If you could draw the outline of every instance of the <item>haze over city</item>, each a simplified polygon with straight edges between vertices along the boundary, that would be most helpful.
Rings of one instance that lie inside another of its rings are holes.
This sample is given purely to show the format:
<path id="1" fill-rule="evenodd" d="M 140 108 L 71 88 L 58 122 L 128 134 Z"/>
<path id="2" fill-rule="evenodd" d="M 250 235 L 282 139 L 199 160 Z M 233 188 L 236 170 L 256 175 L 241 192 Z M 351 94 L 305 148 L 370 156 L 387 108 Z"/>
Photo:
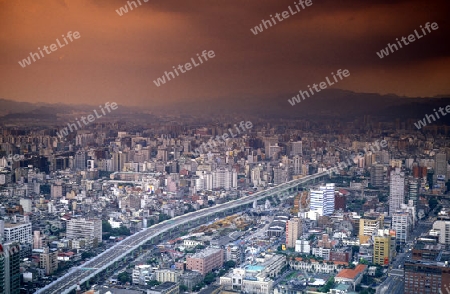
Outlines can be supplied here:
<path id="1" fill-rule="evenodd" d="M 0 293 L 11 294 L 294 294 L 395 294 L 450 293 L 450 57 L 448 1 L 265 0 L 227 1 L 88 0 L 0 1 Z"/>
<path id="2" fill-rule="evenodd" d="M 295 92 L 340 68 L 348 68 L 353 76 L 336 87 L 356 92 L 392 94 L 413 97 L 450 94 L 448 79 L 450 45 L 444 40 L 449 31 L 447 12 L 450 8 L 448 1 L 380 1 L 365 3 L 358 1 L 320 1 L 255 36 L 250 30 L 271 16 L 289 9 L 289 5 L 295 8 L 292 1 L 229 1 L 212 5 L 207 1 L 147 1 L 120 17 L 115 10 L 127 5 L 127 1 L 74 1 L 0 1 L 0 17 L 1 67 L 0 97 L 17 101 L 60 103 L 81 103 L 96 104 L 108 99 L 123 103 L 148 107 L 166 102 L 187 102 L 198 99 L 212 98 L 217 99 L 252 96 L 266 96 Z M 172 82 L 170 86 L 156 88 L 152 81 L 179 64 L 183 64 L 205 49 L 216 51 L 216 58 Z M 407 35 L 427 22 L 438 22 L 439 29 L 382 60 L 375 54 L 397 38 Z M 69 31 L 78 31 L 82 37 L 25 68 L 17 63 L 42 46 L 49 45 Z"/>

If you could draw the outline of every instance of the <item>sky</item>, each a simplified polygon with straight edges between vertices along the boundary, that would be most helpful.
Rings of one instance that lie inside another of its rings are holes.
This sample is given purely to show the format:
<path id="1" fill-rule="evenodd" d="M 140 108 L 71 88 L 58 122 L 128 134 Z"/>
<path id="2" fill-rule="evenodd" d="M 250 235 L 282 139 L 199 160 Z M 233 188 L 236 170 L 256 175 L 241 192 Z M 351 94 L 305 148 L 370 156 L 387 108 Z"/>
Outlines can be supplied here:
<path id="1" fill-rule="evenodd" d="M 254 96 L 278 97 L 282 94 L 306 90 L 308 85 L 321 82 L 339 69 L 348 69 L 351 75 L 331 87 L 358 92 L 388 94 L 392 93 L 400 96 L 421 97 L 450 94 L 450 26 L 448 20 L 450 1 L 410 1 L 312 0 L 312 5 L 256 35 L 249 30 L 276 13 L 287 11 L 289 6 L 295 9 L 294 0 L 215 0 L 148 0 L 132 10 L 119 16 L 116 10 L 128 3 L 122 0 L 16 0 L 0 0 L 0 98 L 18 101 L 77 104 L 96 104 L 108 101 L 145 107 L 170 103 L 186 103 L 198 99 L 218 99 Z M 205 50 L 214 50 L 215 57 L 158 87 L 152 82 L 174 67 L 185 63 Z M 439 28 L 381 59 L 376 53 L 397 39 L 412 34 L 427 22 L 436 22 Z M 79 31 L 80 37 L 64 46 L 23 68 L 18 64 L 32 52 L 61 40 L 69 32 Z"/>

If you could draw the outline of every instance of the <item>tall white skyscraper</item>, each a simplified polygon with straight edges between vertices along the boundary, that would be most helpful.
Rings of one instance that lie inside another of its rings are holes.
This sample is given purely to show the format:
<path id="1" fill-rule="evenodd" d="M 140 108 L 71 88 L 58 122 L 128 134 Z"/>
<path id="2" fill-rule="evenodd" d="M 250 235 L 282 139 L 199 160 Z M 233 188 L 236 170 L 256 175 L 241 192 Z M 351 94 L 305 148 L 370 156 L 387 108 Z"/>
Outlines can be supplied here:
<path id="1" fill-rule="evenodd" d="M 334 200 L 334 193 L 335 183 L 329 183 L 324 186 L 319 186 L 318 190 L 310 190 L 310 211 L 317 211 L 321 215 L 329 215 L 333 214 L 335 205 Z"/>
<path id="2" fill-rule="evenodd" d="M 390 180 L 390 184 L 389 207 L 389 215 L 393 215 L 396 211 L 400 209 L 401 205 L 405 200 L 405 176 L 403 172 L 398 168 L 394 169 L 396 170 L 391 171 Z"/>

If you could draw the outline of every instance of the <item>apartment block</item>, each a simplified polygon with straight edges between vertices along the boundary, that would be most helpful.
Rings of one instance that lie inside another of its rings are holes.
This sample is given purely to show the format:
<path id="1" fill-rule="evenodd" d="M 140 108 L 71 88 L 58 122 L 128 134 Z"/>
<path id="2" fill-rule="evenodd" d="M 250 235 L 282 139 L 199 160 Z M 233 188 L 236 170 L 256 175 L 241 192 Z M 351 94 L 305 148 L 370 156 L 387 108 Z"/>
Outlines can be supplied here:
<path id="1" fill-rule="evenodd" d="M 50 250 L 48 246 L 43 249 L 43 253 L 40 254 L 40 258 L 39 262 L 40 268 L 45 269 L 45 273 L 46 275 L 50 275 L 54 273 L 58 268 L 58 251 L 56 250 Z"/>
<path id="2" fill-rule="evenodd" d="M 20 294 L 20 247 L 18 243 L 9 243 L 7 244 L 0 244 L 0 293 L 9 294 Z"/>
<path id="3" fill-rule="evenodd" d="M 79 219 L 72 219 L 67 222 L 67 226 L 66 237 L 69 239 L 85 239 L 89 241 L 89 246 L 93 246 L 95 242 L 99 243 L 102 239 L 102 221 L 99 219 L 92 219 L 88 220 L 88 219 L 81 218 Z"/>
<path id="4" fill-rule="evenodd" d="M 23 244 L 29 244 L 31 245 L 33 241 L 32 232 L 32 224 L 30 223 L 5 223 L 4 225 L 3 238 L 5 243 L 8 242 L 17 242 Z"/>
<path id="5" fill-rule="evenodd" d="M 450 268 L 447 263 L 441 262 L 430 262 L 407 260 L 404 266 L 404 293 L 407 294 L 430 293 L 448 293 L 448 289 L 450 289 Z"/>
<path id="6" fill-rule="evenodd" d="M 295 248 L 296 242 L 298 239 L 302 234 L 302 222 L 300 218 L 292 218 L 286 222 L 286 246 L 289 248 Z"/>
<path id="7" fill-rule="evenodd" d="M 222 249 L 208 248 L 187 258 L 186 260 L 187 266 L 185 267 L 189 270 L 196 271 L 202 274 L 203 276 L 210 272 L 214 269 L 219 268 L 223 265 L 224 259 L 224 254 Z"/>

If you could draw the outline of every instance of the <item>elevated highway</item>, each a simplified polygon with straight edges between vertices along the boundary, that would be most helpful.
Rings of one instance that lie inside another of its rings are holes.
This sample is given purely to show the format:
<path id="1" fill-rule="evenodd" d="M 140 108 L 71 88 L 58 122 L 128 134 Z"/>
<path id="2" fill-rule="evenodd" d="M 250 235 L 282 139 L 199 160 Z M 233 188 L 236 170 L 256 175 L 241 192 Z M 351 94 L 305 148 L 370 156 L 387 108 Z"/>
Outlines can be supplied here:
<path id="1" fill-rule="evenodd" d="M 161 241 L 169 237 L 174 237 L 178 234 L 180 229 L 185 230 L 198 226 L 218 217 L 224 217 L 245 210 L 256 200 L 262 200 L 270 196 L 277 196 L 281 197 L 291 195 L 298 191 L 302 186 L 319 182 L 325 178 L 329 177 L 329 172 L 322 172 L 295 180 L 225 203 L 208 208 L 175 217 L 169 220 L 162 222 L 140 231 L 126 238 L 82 265 L 71 269 L 68 273 L 39 290 L 35 293 L 50 294 L 70 293 L 75 290 L 78 284 L 86 283 L 87 288 L 90 281 L 96 281 L 97 276 L 112 274 L 117 267 L 119 262 L 129 259 L 138 254 L 142 251 L 143 246 L 157 244 Z"/>

